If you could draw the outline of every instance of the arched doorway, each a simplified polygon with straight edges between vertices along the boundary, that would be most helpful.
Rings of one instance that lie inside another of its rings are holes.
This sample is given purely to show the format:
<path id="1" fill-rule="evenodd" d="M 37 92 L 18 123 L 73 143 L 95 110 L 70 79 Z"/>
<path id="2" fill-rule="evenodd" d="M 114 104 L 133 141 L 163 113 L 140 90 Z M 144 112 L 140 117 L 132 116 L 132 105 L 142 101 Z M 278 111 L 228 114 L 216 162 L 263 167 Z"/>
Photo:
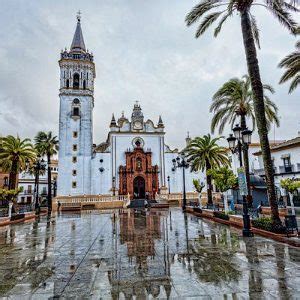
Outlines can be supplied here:
<path id="1" fill-rule="evenodd" d="M 134 190 L 133 197 L 135 199 L 144 199 L 145 197 L 145 181 L 143 177 L 139 176 L 138 176 L 134 179 L 133 184 L 133 192 Z"/>

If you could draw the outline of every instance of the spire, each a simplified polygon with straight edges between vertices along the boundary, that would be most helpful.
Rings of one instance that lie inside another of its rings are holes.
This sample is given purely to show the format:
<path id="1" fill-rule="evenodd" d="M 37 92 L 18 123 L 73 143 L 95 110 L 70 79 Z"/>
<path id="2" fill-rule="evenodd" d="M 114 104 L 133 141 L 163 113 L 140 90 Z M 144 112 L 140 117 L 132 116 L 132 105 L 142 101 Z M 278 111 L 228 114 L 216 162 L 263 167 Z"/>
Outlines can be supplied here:
<path id="1" fill-rule="evenodd" d="M 114 114 L 112 114 L 112 119 L 111 120 L 110 127 L 114 127 L 117 126 L 117 125 Z"/>
<path id="2" fill-rule="evenodd" d="M 86 50 L 85 45 L 81 28 L 81 12 L 79 11 L 77 15 L 77 24 L 75 32 L 71 46 L 71 51 L 80 52 L 85 52 Z"/>
<path id="3" fill-rule="evenodd" d="M 160 128 L 164 128 L 164 124 L 162 120 L 161 115 L 159 117 L 158 125 L 156 125 Z"/>

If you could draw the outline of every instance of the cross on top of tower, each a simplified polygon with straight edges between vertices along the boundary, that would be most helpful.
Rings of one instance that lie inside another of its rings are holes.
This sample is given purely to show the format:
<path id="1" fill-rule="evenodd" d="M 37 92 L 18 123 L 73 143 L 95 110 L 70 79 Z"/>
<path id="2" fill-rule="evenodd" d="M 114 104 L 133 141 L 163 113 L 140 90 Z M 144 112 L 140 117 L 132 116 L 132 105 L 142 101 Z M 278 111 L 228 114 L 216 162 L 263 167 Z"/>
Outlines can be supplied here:
<path id="1" fill-rule="evenodd" d="M 79 23 L 81 19 L 81 13 L 80 9 L 77 13 L 76 17 L 78 21 Z"/>

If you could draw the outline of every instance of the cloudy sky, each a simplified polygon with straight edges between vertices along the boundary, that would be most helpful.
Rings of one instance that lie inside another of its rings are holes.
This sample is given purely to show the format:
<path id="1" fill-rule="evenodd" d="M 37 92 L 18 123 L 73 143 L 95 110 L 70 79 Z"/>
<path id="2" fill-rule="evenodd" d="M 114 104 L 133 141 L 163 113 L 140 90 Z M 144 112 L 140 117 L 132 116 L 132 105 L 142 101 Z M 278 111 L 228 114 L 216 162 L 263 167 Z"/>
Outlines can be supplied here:
<path id="1" fill-rule="evenodd" d="M 123 109 L 126 116 L 130 116 L 134 102 L 139 99 L 146 119 L 150 118 L 157 122 L 160 113 L 166 126 L 166 141 L 173 147 L 182 146 L 188 130 L 192 136 L 209 133 L 211 116 L 209 111 L 212 95 L 228 79 L 245 74 L 246 66 L 238 15 L 231 19 L 225 26 L 218 39 L 212 38 L 212 31 L 208 31 L 201 39 L 194 39 L 195 27 L 187 28 L 184 22 L 185 15 L 198 1 L 166 0 L 141 1 L 137 0 L 97 0 L 91 1 L 59 0 L 1 0 L 2 15 L 0 21 L 0 64 L 0 135 L 18 134 L 22 137 L 33 137 L 38 130 L 51 130 L 58 134 L 59 84 L 59 74 L 58 61 L 61 49 L 70 47 L 76 24 L 76 12 L 80 9 L 82 13 L 82 28 L 86 46 L 94 54 L 97 74 L 95 90 L 94 129 L 94 141 L 98 143 L 106 139 L 109 124 L 113 111 L 117 118 Z M 263 82 L 273 85 L 277 92 L 272 98 L 279 107 L 281 119 L 281 127 L 275 130 L 276 139 L 293 138 L 300 130 L 300 90 L 288 95 L 288 84 L 279 86 L 278 82 L 282 72 L 276 65 L 287 54 L 294 50 L 296 39 L 280 26 L 270 14 L 261 7 L 255 11 L 261 31 L 261 43 L 262 49 L 258 52 Z M 274 139 L 274 130 L 269 135 Z"/>

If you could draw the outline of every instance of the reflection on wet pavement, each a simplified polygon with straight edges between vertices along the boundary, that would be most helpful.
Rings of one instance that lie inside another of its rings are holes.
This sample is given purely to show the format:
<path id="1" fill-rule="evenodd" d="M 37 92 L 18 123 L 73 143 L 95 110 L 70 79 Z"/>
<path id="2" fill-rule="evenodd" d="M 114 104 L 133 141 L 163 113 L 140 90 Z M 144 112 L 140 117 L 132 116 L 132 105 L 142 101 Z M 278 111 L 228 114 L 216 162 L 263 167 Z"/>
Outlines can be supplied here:
<path id="1" fill-rule="evenodd" d="M 36 222 L 0 228 L 0 297 L 9 296 L 16 298 L 47 299 L 53 297 L 71 297 L 95 299 L 104 299 L 187 298 L 191 297 L 209 299 L 300 299 L 300 253 L 298 249 L 257 236 L 253 238 L 243 238 L 234 229 L 189 215 L 184 215 L 178 208 L 168 210 L 150 211 L 145 214 L 135 213 L 129 210 L 121 211 L 84 211 L 80 213 L 66 213 L 48 219 L 45 217 Z"/>

